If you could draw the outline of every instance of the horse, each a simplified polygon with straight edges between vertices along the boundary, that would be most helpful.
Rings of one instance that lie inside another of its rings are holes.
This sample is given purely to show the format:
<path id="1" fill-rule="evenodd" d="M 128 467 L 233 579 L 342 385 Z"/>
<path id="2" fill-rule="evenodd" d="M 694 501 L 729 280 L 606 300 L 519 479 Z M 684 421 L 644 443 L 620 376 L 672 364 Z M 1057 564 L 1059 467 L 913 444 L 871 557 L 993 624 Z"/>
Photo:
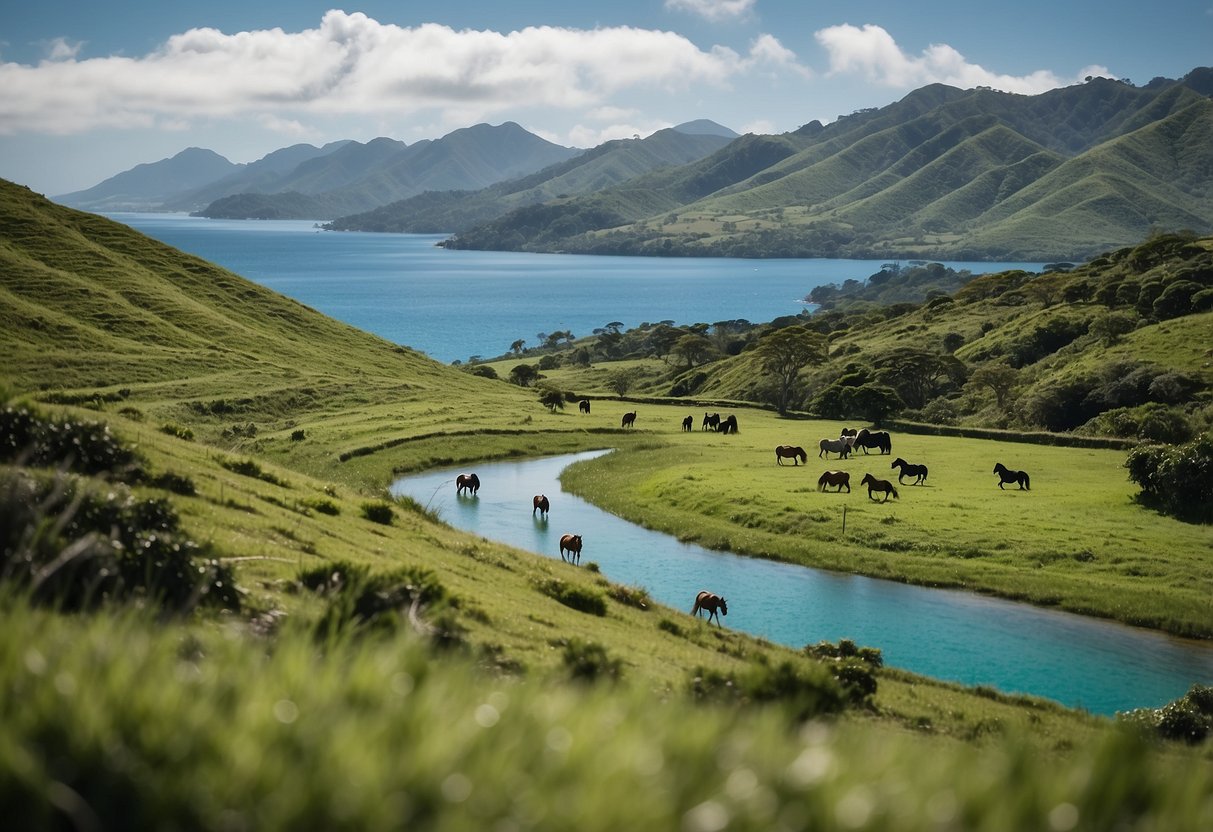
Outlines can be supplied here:
<path id="1" fill-rule="evenodd" d="M 582 535 L 564 534 L 560 539 L 559 543 L 562 560 L 566 560 L 566 550 L 568 553 L 567 562 L 579 564 L 580 556 L 582 549 Z"/>
<path id="2" fill-rule="evenodd" d="M 537 510 L 540 512 L 542 517 L 546 518 L 550 507 L 549 499 L 544 495 L 540 494 L 533 497 L 533 517 Z"/>
<path id="3" fill-rule="evenodd" d="M 918 485 L 923 484 L 928 474 L 928 469 L 926 465 L 917 465 L 908 463 L 903 459 L 899 457 L 891 463 L 891 468 L 900 468 L 898 480 L 902 484 L 902 478 L 906 476 L 912 476 L 917 478 L 913 484 Z"/>
<path id="4" fill-rule="evenodd" d="M 637 415 L 635 411 L 624 413 L 622 418 L 621 425 L 622 428 L 628 428 L 633 427 Z"/>
<path id="5" fill-rule="evenodd" d="M 838 453 L 840 459 L 845 458 L 849 455 L 852 447 L 850 439 L 821 439 L 819 442 L 819 459 L 828 453 Z"/>
<path id="6" fill-rule="evenodd" d="M 579 401 L 579 412 L 582 413 L 588 414 L 591 412 L 591 408 L 589 400 L 584 399 Z"/>
<path id="7" fill-rule="evenodd" d="M 475 473 L 459 474 L 456 479 L 457 491 L 457 495 L 461 495 L 465 488 L 470 494 L 475 495 L 481 485 L 478 477 Z"/>
<path id="8" fill-rule="evenodd" d="M 853 437 L 857 435 L 858 431 L 853 428 L 843 428 L 840 432 L 840 438 Z"/>
<path id="9" fill-rule="evenodd" d="M 691 614 L 698 616 L 701 611 L 707 611 L 709 623 L 715 615 L 719 627 L 721 624 L 719 616 L 723 614 L 727 616 L 728 612 L 726 599 L 703 589 L 697 595 Z"/>
<path id="10" fill-rule="evenodd" d="M 999 488 L 1004 490 L 1003 485 L 1009 482 L 1017 482 L 1020 490 L 1030 490 L 1030 479 L 1027 471 L 1014 471 L 1007 468 L 1001 463 L 997 463 L 993 469 L 993 473 L 1000 475 Z"/>
<path id="11" fill-rule="evenodd" d="M 709 414 L 705 412 L 701 428 L 701 430 L 706 430 L 710 429 L 716 431 L 719 427 L 720 421 L 720 417 L 718 413 Z"/>
<path id="12" fill-rule="evenodd" d="M 889 481 L 876 479 L 870 473 L 865 475 L 861 481 L 861 485 L 867 484 L 868 488 L 869 499 L 874 499 L 873 494 L 874 491 L 881 491 L 885 493 L 883 502 L 887 502 L 890 495 L 894 498 L 898 498 L 898 493 L 896 489 Z"/>
<path id="13" fill-rule="evenodd" d="M 731 414 L 726 418 L 721 420 L 719 424 L 718 432 L 725 434 L 737 434 L 739 431 L 736 416 Z"/>
<path id="14" fill-rule="evenodd" d="M 821 475 L 818 481 L 818 487 L 819 491 L 824 491 L 827 486 L 835 486 L 839 494 L 844 486 L 850 494 L 851 490 L 849 483 L 850 477 L 849 472 L 837 470 L 828 470 Z"/>
<path id="15" fill-rule="evenodd" d="M 782 458 L 793 458 L 796 466 L 803 462 L 807 462 L 807 453 L 801 446 L 779 445 L 775 449 L 777 464 L 782 465 Z"/>
<path id="16" fill-rule="evenodd" d="M 891 453 L 891 439 L 889 433 L 882 431 L 877 431 L 873 432 L 866 428 L 857 432 L 854 441 L 854 447 L 863 449 L 866 455 L 868 448 L 878 448 L 881 454 Z"/>
<path id="17" fill-rule="evenodd" d="M 689 415 L 683 419 L 682 424 L 682 431 L 688 432 L 692 430 L 693 426 L 693 416 Z"/>

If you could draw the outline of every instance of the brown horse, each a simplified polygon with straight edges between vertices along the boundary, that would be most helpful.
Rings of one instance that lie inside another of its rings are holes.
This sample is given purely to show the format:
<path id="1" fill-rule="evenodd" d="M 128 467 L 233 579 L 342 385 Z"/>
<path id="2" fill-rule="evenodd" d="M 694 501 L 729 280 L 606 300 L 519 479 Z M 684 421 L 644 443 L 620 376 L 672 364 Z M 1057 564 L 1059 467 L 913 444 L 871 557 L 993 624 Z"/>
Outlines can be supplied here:
<path id="1" fill-rule="evenodd" d="M 782 465 L 782 458 L 794 458 L 794 464 L 798 466 L 802 462 L 807 462 L 807 453 L 801 446 L 779 445 L 775 449 L 777 464 Z"/>
<path id="2" fill-rule="evenodd" d="M 835 486 L 839 494 L 843 487 L 850 493 L 851 489 L 849 484 L 850 476 L 849 472 L 834 470 L 826 470 L 818 480 L 818 485 L 819 491 L 824 491 L 827 486 Z"/>
<path id="3" fill-rule="evenodd" d="M 1030 477 L 1026 471 L 1014 471 L 1007 468 L 1001 463 L 996 463 L 992 472 L 1000 476 L 999 488 L 1005 490 L 1003 487 L 1004 483 L 1013 482 L 1018 483 L 1020 490 L 1030 490 Z"/>
<path id="4" fill-rule="evenodd" d="M 468 474 L 461 474 L 456 477 L 457 495 L 461 495 L 466 488 L 467 492 L 473 495 L 477 493 L 480 486 L 480 482 L 478 476 L 474 473 Z"/>
<path id="5" fill-rule="evenodd" d="M 560 539 L 559 543 L 562 560 L 566 560 L 566 550 L 568 554 L 567 561 L 571 563 L 579 563 L 580 556 L 582 549 L 582 535 L 564 534 Z"/>
<path id="6" fill-rule="evenodd" d="M 635 411 L 625 413 L 622 418 L 621 425 L 622 428 L 629 428 L 633 427 L 637 415 Z"/>
<path id="7" fill-rule="evenodd" d="M 727 616 L 728 612 L 726 598 L 704 590 L 698 593 L 691 614 L 698 616 L 701 611 L 707 611 L 709 623 L 715 615 L 719 627 L 721 624 L 719 616 L 723 614 Z"/>
<path id="8" fill-rule="evenodd" d="M 533 517 L 537 510 L 546 519 L 550 506 L 549 499 L 544 495 L 540 494 L 533 497 Z"/>
<path id="9" fill-rule="evenodd" d="M 683 419 L 682 424 L 682 430 L 688 432 L 692 430 L 694 420 L 693 416 L 689 415 Z"/>
<path id="10" fill-rule="evenodd" d="M 861 485 L 867 484 L 868 489 L 869 498 L 874 500 L 873 491 L 881 491 L 885 494 L 883 502 L 887 502 L 890 495 L 894 498 L 898 498 L 898 493 L 895 487 L 889 481 L 876 479 L 870 473 L 865 475 L 861 481 Z"/>
<path id="11" fill-rule="evenodd" d="M 589 400 L 584 400 L 579 401 L 579 412 L 582 413 L 588 414 L 591 412 L 591 408 Z"/>

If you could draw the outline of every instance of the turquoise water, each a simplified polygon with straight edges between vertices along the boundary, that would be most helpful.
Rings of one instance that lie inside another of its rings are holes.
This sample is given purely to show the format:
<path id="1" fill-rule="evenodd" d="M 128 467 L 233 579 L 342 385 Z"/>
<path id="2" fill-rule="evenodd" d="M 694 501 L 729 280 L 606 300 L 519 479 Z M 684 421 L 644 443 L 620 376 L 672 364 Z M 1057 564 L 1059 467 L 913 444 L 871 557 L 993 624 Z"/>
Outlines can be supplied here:
<path id="1" fill-rule="evenodd" d="M 616 320 L 628 327 L 670 319 L 680 324 L 740 319 L 760 322 L 798 313 L 807 306 L 801 299 L 816 285 L 865 278 L 879 270 L 883 261 L 808 259 L 758 260 L 687 258 L 609 257 L 445 250 L 434 245 L 446 236 L 320 232 L 308 221 L 222 221 L 171 214 L 110 214 L 113 218 L 164 242 L 218 264 L 340 320 L 445 362 L 504 354 L 517 338 L 537 346 L 537 334 L 569 330 L 580 338 Z M 1038 271 L 1039 263 L 948 263 L 977 273 L 1015 267 Z"/>
<path id="2" fill-rule="evenodd" d="M 475 465 L 483 486 L 475 498 L 456 498 L 453 470 L 433 471 L 397 480 L 391 489 L 438 511 L 447 523 L 485 537 L 558 559 L 559 535 L 572 532 L 583 535 L 582 565 L 593 560 L 611 581 L 644 587 L 657 602 L 689 612 L 697 592 L 705 588 L 727 597 L 729 609 L 723 625 L 794 647 L 846 638 L 881 649 L 887 664 L 932 677 L 1039 696 L 1104 715 L 1139 707 L 1158 707 L 1183 695 L 1193 683 L 1213 684 L 1213 645 L 1173 638 L 1155 632 L 963 592 L 925 588 L 733 555 L 682 543 L 669 536 L 638 527 L 561 490 L 558 474 L 569 464 L 605 453 L 601 451 L 528 461 Z M 552 500 L 547 521 L 531 516 L 531 496 L 541 492 Z"/>

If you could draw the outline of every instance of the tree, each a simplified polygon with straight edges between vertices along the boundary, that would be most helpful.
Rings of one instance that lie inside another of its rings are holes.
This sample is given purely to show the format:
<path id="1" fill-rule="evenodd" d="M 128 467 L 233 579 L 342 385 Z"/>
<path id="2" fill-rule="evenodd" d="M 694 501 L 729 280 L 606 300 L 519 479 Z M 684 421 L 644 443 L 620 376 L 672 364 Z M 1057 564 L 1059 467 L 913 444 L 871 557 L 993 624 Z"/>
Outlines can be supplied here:
<path id="1" fill-rule="evenodd" d="M 908 408 L 920 409 L 950 387 L 963 382 L 968 374 L 963 362 L 953 356 L 926 349 L 905 348 L 880 356 L 875 365 L 880 368 L 879 379 L 894 388 Z"/>
<path id="2" fill-rule="evenodd" d="M 510 369 L 509 378 L 511 382 L 522 387 L 529 387 L 541 377 L 539 370 L 533 365 L 523 364 L 519 364 Z"/>
<path id="3" fill-rule="evenodd" d="M 540 402 L 554 413 L 557 408 L 563 410 L 565 401 L 565 394 L 555 388 L 545 387 L 540 389 Z"/>
<path id="4" fill-rule="evenodd" d="M 616 393 L 620 397 L 624 396 L 633 386 L 640 376 L 637 368 L 625 368 L 613 372 L 607 379 L 607 387 Z"/>
<path id="5" fill-rule="evenodd" d="M 801 370 L 806 366 L 823 361 L 826 355 L 826 341 L 825 337 L 800 325 L 792 325 L 762 336 L 754 352 L 764 372 L 774 375 L 778 384 L 777 405 L 780 415 L 786 415 L 794 384 Z"/>
<path id="6" fill-rule="evenodd" d="M 879 384 L 865 384 L 848 391 L 847 412 L 867 419 L 879 428 L 885 418 L 898 412 L 903 405 L 898 393 L 888 386 Z"/>
<path id="7" fill-rule="evenodd" d="M 1136 314 L 1120 311 L 1109 311 L 1094 318 L 1089 325 L 1088 333 L 1096 337 L 1105 346 L 1111 346 L 1118 342 L 1122 337 L 1135 329 L 1137 320 Z"/>
<path id="8" fill-rule="evenodd" d="M 518 339 L 511 343 L 510 349 L 514 354 L 519 355 L 522 353 L 525 343 L 525 339 Z"/>
<path id="9" fill-rule="evenodd" d="M 1005 363 L 992 362 L 979 367 L 973 371 L 969 380 L 971 384 L 988 388 L 994 394 L 997 406 L 1001 410 L 1005 411 L 1009 403 L 1010 392 L 1018 382 L 1019 372 Z"/>
<path id="10" fill-rule="evenodd" d="M 649 353 L 660 359 L 669 354 L 674 345 L 683 335 L 687 334 L 685 330 L 676 328 L 663 322 L 655 326 L 649 333 L 647 341 Z"/>
<path id="11" fill-rule="evenodd" d="M 678 357 L 685 362 L 687 370 L 692 369 L 696 364 L 703 363 L 711 356 L 715 354 L 715 348 L 708 338 L 700 334 L 689 333 L 680 337 L 671 350 L 671 356 Z"/>

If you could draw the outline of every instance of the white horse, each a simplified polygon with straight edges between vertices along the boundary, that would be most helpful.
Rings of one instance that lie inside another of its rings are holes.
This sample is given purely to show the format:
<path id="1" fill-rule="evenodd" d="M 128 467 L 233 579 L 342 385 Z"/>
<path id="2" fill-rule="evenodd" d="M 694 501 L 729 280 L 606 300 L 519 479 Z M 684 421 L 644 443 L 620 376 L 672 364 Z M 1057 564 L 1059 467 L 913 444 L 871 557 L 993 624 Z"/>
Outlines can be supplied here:
<path id="1" fill-rule="evenodd" d="M 840 459 L 848 456 L 855 440 L 851 437 L 836 439 L 821 439 L 819 443 L 819 459 L 828 453 L 837 453 Z"/>

